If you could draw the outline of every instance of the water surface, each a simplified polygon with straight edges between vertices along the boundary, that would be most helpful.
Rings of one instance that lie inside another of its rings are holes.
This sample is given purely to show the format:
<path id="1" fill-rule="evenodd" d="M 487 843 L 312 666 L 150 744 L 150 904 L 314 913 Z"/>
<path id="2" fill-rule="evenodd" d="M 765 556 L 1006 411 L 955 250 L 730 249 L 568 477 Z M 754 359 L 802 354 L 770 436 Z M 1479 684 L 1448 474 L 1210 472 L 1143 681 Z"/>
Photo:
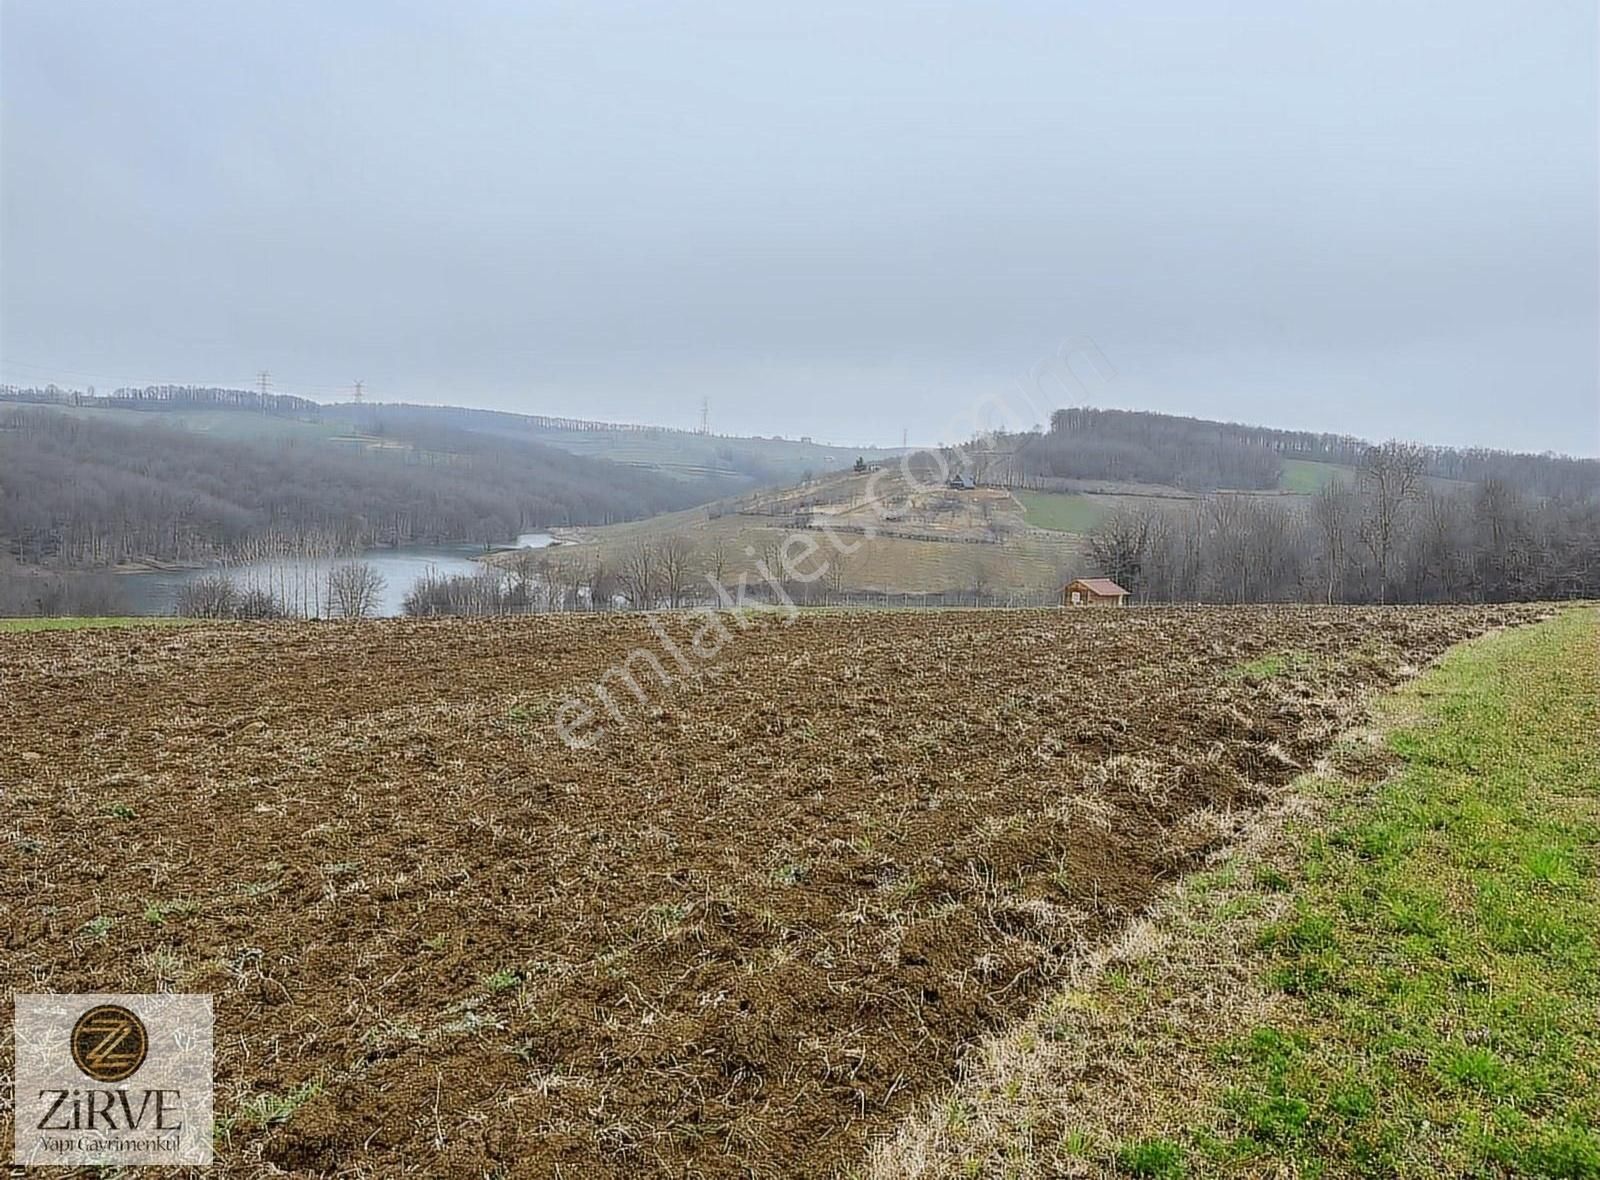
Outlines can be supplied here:
<path id="1" fill-rule="evenodd" d="M 265 589 L 292 606 L 303 606 L 302 613 L 327 615 L 326 582 L 328 569 L 350 558 L 328 560 L 320 558 L 246 562 L 200 569 L 138 572 L 118 575 L 129 613 L 141 615 L 169 615 L 175 613 L 178 593 L 185 584 L 225 569 L 241 591 Z M 480 544 L 446 546 L 416 546 L 370 549 L 358 557 L 375 567 L 384 580 L 377 613 L 386 617 L 403 615 L 403 599 L 419 578 L 430 572 L 440 576 L 476 573 L 485 567 L 474 559 L 485 551 Z M 541 548 L 553 542 L 548 533 L 521 533 L 513 548 Z"/>

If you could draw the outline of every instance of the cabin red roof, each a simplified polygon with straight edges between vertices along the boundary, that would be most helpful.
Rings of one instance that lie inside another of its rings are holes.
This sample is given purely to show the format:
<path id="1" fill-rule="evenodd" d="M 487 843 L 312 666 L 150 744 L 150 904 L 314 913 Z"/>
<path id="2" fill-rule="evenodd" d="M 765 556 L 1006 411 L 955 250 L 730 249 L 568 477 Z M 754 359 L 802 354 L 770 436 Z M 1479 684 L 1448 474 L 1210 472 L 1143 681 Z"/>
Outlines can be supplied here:
<path id="1" fill-rule="evenodd" d="M 1069 584 L 1068 589 L 1078 588 L 1092 593 L 1099 596 L 1112 596 L 1127 595 L 1129 592 L 1113 581 L 1105 578 L 1079 578 Z"/>

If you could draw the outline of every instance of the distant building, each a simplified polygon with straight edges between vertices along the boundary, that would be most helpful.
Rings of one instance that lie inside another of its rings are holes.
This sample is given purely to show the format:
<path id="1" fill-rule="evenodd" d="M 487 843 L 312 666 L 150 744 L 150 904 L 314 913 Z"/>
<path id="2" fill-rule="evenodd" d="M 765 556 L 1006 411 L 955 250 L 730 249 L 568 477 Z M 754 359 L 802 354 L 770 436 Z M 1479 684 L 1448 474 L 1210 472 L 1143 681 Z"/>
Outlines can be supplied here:
<path id="1" fill-rule="evenodd" d="M 1062 604 L 1069 606 L 1125 606 L 1130 593 L 1112 580 L 1104 578 L 1080 578 L 1068 583 L 1062 593 Z"/>

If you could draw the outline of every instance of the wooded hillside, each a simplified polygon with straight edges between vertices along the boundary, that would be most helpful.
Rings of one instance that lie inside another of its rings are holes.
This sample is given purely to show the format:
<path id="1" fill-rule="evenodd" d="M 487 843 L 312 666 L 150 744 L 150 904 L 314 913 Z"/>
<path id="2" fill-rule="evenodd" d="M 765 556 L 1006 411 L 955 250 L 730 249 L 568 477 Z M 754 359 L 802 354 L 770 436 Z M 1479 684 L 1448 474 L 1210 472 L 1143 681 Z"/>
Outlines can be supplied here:
<path id="1" fill-rule="evenodd" d="M 1049 479 L 1102 480 L 1166 485 L 1191 491 L 1276 489 L 1282 486 L 1285 461 L 1300 460 L 1355 468 L 1369 451 L 1371 442 L 1348 435 L 1282 430 L 1155 413 L 1076 407 L 1054 411 L 1048 431 L 996 435 L 991 447 L 974 452 L 984 479 L 1021 487 Z M 1424 476 L 1477 484 L 1496 479 L 1534 498 L 1585 500 L 1600 497 L 1600 461 L 1556 455 L 1538 455 L 1488 449 L 1421 446 Z"/>
<path id="2" fill-rule="evenodd" d="M 131 423 L 33 406 L 0 406 L 0 539 L 11 554 L 24 562 L 74 567 L 101 566 L 131 560 L 208 560 L 265 531 L 334 533 L 353 545 L 453 541 L 507 542 L 521 531 L 559 525 L 608 523 L 684 507 L 718 494 L 714 481 L 687 482 L 534 443 L 438 428 L 408 430 L 396 422 L 382 440 L 311 440 L 295 435 L 224 438 L 170 426 L 160 414 Z"/>

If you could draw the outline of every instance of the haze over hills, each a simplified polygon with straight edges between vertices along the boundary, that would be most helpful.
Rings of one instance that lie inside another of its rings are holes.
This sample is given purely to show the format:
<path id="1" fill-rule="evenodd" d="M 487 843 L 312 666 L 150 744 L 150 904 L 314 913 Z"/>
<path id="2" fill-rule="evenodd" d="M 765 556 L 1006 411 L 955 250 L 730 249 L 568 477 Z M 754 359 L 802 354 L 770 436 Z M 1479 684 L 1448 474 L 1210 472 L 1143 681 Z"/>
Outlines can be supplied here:
<path id="1" fill-rule="evenodd" d="M 1119 410 L 1062 408 L 1042 431 L 985 435 L 899 464 L 899 452 L 824 446 L 805 440 L 746 438 L 447 406 L 315 402 L 238 390 L 165 387 L 98 395 L 55 389 L 0 392 L 0 535 L 10 561 L 37 570 L 98 570 L 128 563 L 222 561 L 258 539 L 315 536 L 344 549 L 424 543 L 504 544 L 525 530 L 558 528 L 574 545 L 550 561 L 614 566 L 623 551 L 672 540 L 723 572 L 749 572 L 797 530 L 871 535 L 872 543 L 830 563 L 829 591 L 1008 601 L 1047 601 L 1065 578 L 1092 570 L 1125 579 L 1146 596 L 1298 598 L 1312 592 L 1376 598 L 1399 592 L 1388 565 L 1403 549 L 1421 563 L 1406 571 L 1413 597 L 1473 583 L 1476 594 L 1506 596 L 1549 575 L 1552 595 L 1600 575 L 1600 460 L 1442 447 L 1404 447 L 1410 482 L 1400 500 L 1406 536 L 1370 553 L 1363 467 L 1376 450 L 1362 439 Z M 1494 530 L 1499 573 L 1462 572 L 1481 528 Z M 943 487 L 946 476 L 968 476 L 975 487 Z M 570 568 L 543 581 L 577 579 Z"/>
<path id="2" fill-rule="evenodd" d="M 904 448 L 819 444 L 808 438 L 734 436 L 634 423 L 593 421 L 450 405 L 368 402 L 323 403 L 296 396 L 211 387 L 161 386 L 99 394 L 52 385 L 40 389 L 0 385 L 0 403 L 36 404 L 81 411 L 123 411 L 161 414 L 163 423 L 199 433 L 232 437 L 289 436 L 381 448 L 383 438 L 413 442 L 451 432 L 521 443 L 541 443 L 576 454 L 663 472 L 690 483 L 710 479 L 716 495 L 738 485 L 773 486 L 847 466 L 860 456 L 872 462 L 903 453 Z M 1158 484 L 1188 490 L 1284 488 L 1328 476 L 1304 469 L 1307 462 L 1350 468 L 1373 443 L 1352 435 L 1276 428 L 1161 413 L 1081 406 L 1056 409 L 1047 430 L 993 432 L 978 444 L 960 438 L 961 463 L 982 480 L 1024 485 L 1058 479 Z M 1535 495 L 1586 498 L 1600 493 L 1600 459 L 1420 444 L 1430 478 L 1474 482 L 1499 478 Z"/>

